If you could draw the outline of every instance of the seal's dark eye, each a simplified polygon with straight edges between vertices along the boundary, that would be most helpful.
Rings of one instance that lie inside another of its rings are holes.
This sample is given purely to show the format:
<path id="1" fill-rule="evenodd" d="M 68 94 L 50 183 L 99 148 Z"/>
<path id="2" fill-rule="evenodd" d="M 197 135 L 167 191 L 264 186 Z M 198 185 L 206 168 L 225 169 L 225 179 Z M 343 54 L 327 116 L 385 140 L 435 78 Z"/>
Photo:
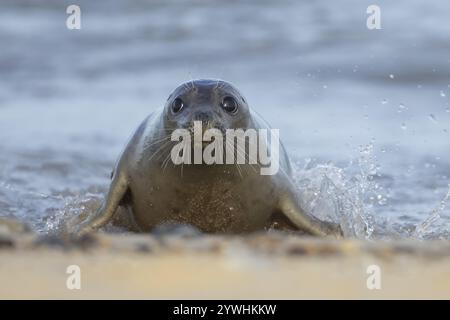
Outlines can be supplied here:
<path id="1" fill-rule="evenodd" d="M 223 99 L 221 106 L 225 111 L 232 114 L 237 112 L 238 108 L 238 104 L 234 98 L 229 96 L 228 96 Z"/>
<path id="2" fill-rule="evenodd" d="M 172 105 L 172 109 L 173 113 L 177 113 L 179 112 L 183 109 L 184 105 L 183 101 L 179 98 L 177 98 L 173 101 Z"/>

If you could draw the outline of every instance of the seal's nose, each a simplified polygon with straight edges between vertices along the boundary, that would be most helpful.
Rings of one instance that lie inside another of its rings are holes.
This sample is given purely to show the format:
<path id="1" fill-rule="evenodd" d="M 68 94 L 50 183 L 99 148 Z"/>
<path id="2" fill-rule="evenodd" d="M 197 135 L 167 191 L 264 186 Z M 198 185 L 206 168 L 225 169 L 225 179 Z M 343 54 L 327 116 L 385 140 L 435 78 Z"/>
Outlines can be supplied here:
<path id="1" fill-rule="evenodd" d="M 205 123 L 206 123 L 212 120 L 213 118 L 212 114 L 210 112 L 206 112 L 202 111 L 194 114 L 193 120 L 196 121 L 201 121 Z"/>

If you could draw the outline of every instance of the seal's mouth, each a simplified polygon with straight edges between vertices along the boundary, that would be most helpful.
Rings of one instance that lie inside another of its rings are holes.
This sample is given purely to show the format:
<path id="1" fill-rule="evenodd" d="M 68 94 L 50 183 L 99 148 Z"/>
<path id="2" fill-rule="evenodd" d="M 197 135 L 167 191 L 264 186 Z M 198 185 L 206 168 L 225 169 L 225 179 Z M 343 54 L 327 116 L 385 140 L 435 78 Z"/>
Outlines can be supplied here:
<path id="1" fill-rule="evenodd" d="M 224 138 L 226 133 L 226 128 L 219 122 L 213 120 L 207 121 L 200 121 L 196 120 L 189 123 L 186 128 L 190 133 L 192 143 L 193 141 L 193 146 L 200 147 L 204 150 L 210 144 L 215 141 L 216 137 L 212 137 L 210 141 L 202 139 L 207 131 L 212 129 L 219 130 Z"/>
<path id="2" fill-rule="evenodd" d="M 220 131 L 224 136 L 226 132 L 226 128 L 219 122 L 213 120 L 211 121 L 199 121 L 195 120 L 187 124 L 184 128 L 190 131 L 192 138 L 196 132 L 195 130 L 197 130 L 201 128 L 201 133 L 202 135 L 207 131 L 211 129 L 216 129 Z M 197 123 L 197 128 L 195 124 L 195 123 Z"/>

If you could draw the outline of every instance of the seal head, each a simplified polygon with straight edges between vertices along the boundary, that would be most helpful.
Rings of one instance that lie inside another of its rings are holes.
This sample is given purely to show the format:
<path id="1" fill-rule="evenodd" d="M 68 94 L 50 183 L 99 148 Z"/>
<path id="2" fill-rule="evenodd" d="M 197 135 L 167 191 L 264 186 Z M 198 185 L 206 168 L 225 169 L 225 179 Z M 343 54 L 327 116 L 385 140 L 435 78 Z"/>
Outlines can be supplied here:
<path id="1" fill-rule="evenodd" d="M 251 120 L 249 107 L 245 99 L 236 87 L 229 83 L 222 80 L 206 79 L 192 81 L 186 82 L 177 87 L 170 95 L 167 100 L 164 110 L 165 118 L 165 127 L 169 129 L 183 128 L 193 130 L 194 121 L 201 121 L 203 126 L 203 130 L 214 128 L 220 130 L 224 135 L 226 129 L 230 129 L 247 128 L 252 125 Z"/>

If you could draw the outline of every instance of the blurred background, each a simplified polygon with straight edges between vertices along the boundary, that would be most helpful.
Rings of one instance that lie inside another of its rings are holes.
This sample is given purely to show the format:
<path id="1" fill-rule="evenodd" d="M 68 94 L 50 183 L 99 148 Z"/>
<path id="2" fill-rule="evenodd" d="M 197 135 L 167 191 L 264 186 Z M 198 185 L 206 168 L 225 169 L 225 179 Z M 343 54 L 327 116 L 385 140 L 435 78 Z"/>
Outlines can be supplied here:
<path id="1" fill-rule="evenodd" d="M 265 117 L 274 128 L 278 128 L 296 167 L 296 180 L 308 199 L 315 200 L 313 211 L 330 211 L 325 214 L 343 220 L 348 224 L 370 224 L 370 229 L 392 237 L 450 238 L 450 213 L 447 207 L 450 178 L 450 22 L 450 4 L 436 1 L 286 1 L 194 1 L 120 1 L 2 0 L 0 6 L 0 216 L 16 217 L 28 222 L 39 232 L 52 232 L 62 218 L 96 206 L 109 182 L 109 173 L 127 138 L 148 113 L 163 105 L 170 92 L 181 82 L 196 78 L 220 78 L 233 82 L 244 94 L 252 107 Z M 71 3 L 81 6 L 81 30 L 68 30 L 66 9 Z M 381 30 L 368 30 L 366 8 L 374 3 L 381 8 Z"/>

